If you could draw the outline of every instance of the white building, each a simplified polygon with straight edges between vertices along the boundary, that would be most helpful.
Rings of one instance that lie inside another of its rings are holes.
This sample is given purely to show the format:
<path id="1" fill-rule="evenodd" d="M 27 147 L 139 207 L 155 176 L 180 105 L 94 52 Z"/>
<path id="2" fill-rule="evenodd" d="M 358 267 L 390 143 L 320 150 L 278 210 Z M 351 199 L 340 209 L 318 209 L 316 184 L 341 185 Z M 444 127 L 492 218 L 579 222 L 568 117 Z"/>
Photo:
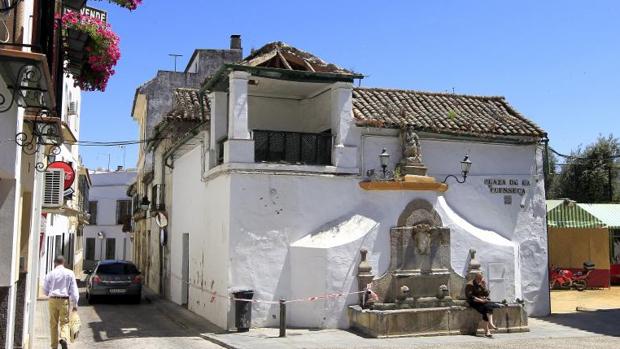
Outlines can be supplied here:
<path id="1" fill-rule="evenodd" d="M 389 233 L 409 204 L 420 198 L 429 203 L 451 233 L 452 271 L 464 277 L 470 249 L 474 248 L 488 278 L 494 299 L 524 299 L 528 313 L 535 316 L 549 314 L 546 227 L 542 154 L 546 133 L 516 111 L 503 98 L 371 88 L 354 88 L 354 81 L 363 77 L 280 42 L 268 44 L 237 64 L 226 64 L 194 94 L 209 96 L 199 117 L 194 104 L 175 114 L 204 120 L 206 131 L 187 133 L 164 159 L 172 177 L 168 230 L 170 258 L 171 299 L 224 328 L 234 328 L 234 304 L 224 297 L 240 289 L 254 290 L 254 299 L 273 301 L 358 291 L 357 270 L 360 248 L 367 248 L 372 269 L 378 277 L 387 270 L 390 259 Z M 419 136 L 424 163 L 437 182 L 430 185 L 394 181 L 368 182 L 370 175 L 382 172 L 379 157 L 384 148 L 391 155 L 387 169 L 393 171 L 402 158 L 401 128 L 413 127 Z M 356 294 L 348 297 L 289 304 L 288 325 L 315 328 L 348 328 L 347 305 L 359 302 Z M 279 307 L 267 303 L 253 304 L 252 326 L 277 326 Z M 448 175 L 456 175 L 461 180 L 461 161 L 467 153 L 473 164 L 464 184 L 448 179 L 448 188 L 439 183 Z M 184 108 L 184 101 L 177 101 L 176 108 Z"/>
<path id="2" fill-rule="evenodd" d="M 79 276 L 82 270 L 82 229 L 87 220 L 85 214 L 88 207 L 88 188 L 91 184 L 88 172 L 81 162 L 79 154 L 79 145 L 75 144 L 79 138 L 80 132 L 80 120 L 81 92 L 79 88 L 74 85 L 74 80 L 68 75 L 63 81 L 63 93 L 66 97 L 63 101 L 60 116 L 64 126 L 63 133 L 66 142 L 59 145 L 57 153 L 48 161 L 62 163 L 61 167 L 66 165 L 63 175 L 65 181 L 72 181 L 70 187 L 64 188 L 63 199 L 58 202 L 43 202 L 43 220 L 42 224 L 45 244 L 42 248 L 40 259 L 41 268 L 39 275 L 41 280 L 54 268 L 53 261 L 56 256 L 61 255 L 65 257 L 67 267 L 76 271 Z"/>
<path id="3" fill-rule="evenodd" d="M 135 171 L 120 169 L 114 172 L 96 172 L 91 175 L 93 185 L 90 191 L 89 200 L 89 209 L 90 215 L 89 224 L 84 229 L 84 269 L 91 269 L 97 261 L 104 259 L 132 260 L 133 244 L 128 232 L 132 213 L 132 200 L 127 194 L 128 187 L 135 179 L 136 175 Z"/>
<path id="4" fill-rule="evenodd" d="M 79 101 L 79 90 L 74 88 L 71 80 L 63 70 L 67 59 L 58 43 L 63 34 L 54 17 L 56 12 L 64 2 L 60 0 L 48 1 L 22 1 L 8 0 L 0 3 L 0 19 L 3 23 L 2 38 L 0 42 L 0 317 L 0 347 L 13 348 L 28 347 L 33 331 L 35 307 L 38 293 L 38 275 L 46 270 L 39 270 L 41 263 L 41 250 L 46 251 L 46 240 L 42 206 L 46 202 L 55 201 L 57 210 L 65 204 L 61 190 L 55 190 L 56 196 L 43 195 L 51 192 L 46 187 L 47 167 L 51 160 L 71 159 L 75 173 L 79 173 L 76 148 L 62 144 L 76 141 L 77 112 L 70 115 L 67 111 L 73 102 Z M 55 171 L 56 184 L 63 176 L 62 171 Z M 75 209 L 77 202 L 64 209 Z M 79 108 L 74 104 L 73 111 Z"/>

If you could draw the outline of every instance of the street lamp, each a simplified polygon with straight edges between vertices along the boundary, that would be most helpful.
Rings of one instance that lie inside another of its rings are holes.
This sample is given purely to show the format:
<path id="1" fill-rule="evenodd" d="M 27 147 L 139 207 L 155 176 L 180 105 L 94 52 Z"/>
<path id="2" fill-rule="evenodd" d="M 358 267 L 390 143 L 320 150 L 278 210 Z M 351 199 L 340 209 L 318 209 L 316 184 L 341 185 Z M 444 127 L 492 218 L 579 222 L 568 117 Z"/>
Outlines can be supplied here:
<path id="1" fill-rule="evenodd" d="M 384 178 L 386 177 L 386 173 L 389 162 L 390 155 L 384 147 L 382 151 L 382 152 L 379 156 L 380 163 L 383 173 Z"/>
<path id="2" fill-rule="evenodd" d="M 150 205 L 150 201 L 149 201 L 147 196 L 144 196 L 141 201 L 140 206 L 142 210 L 147 211 Z"/>
<path id="3" fill-rule="evenodd" d="M 448 178 L 452 177 L 453 178 L 458 182 L 456 183 L 465 183 L 466 179 L 471 167 L 472 163 L 469 159 L 469 155 L 465 155 L 464 159 L 460 162 L 461 166 L 462 180 L 461 180 L 457 177 L 453 175 L 450 175 L 446 176 L 442 183 L 446 183 L 448 179 Z"/>

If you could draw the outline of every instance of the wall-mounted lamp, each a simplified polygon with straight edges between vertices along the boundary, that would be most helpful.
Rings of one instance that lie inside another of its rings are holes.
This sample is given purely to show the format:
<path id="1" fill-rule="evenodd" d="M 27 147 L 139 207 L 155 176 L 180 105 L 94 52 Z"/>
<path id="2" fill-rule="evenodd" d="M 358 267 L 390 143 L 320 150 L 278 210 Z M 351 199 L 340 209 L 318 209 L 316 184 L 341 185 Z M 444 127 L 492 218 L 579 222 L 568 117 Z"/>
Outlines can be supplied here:
<path id="1" fill-rule="evenodd" d="M 442 183 L 446 183 L 448 179 L 448 178 L 452 177 L 453 178 L 458 182 L 456 183 L 465 183 L 466 179 L 471 167 L 472 163 L 469 159 L 469 155 L 465 155 L 464 159 L 460 162 L 461 166 L 462 180 L 461 180 L 457 177 L 453 175 L 450 175 L 446 176 Z"/>
<path id="2" fill-rule="evenodd" d="M 147 211 L 150 206 L 150 201 L 149 201 L 147 196 L 144 196 L 141 201 L 140 206 L 142 210 Z"/>
<path id="3" fill-rule="evenodd" d="M 374 169 L 369 169 L 366 173 L 367 177 L 372 181 L 389 181 L 394 179 L 394 174 L 392 170 L 388 170 L 390 155 L 385 148 L 384 148 L 380 154 L 378 155 L 379 159 L 379 163 L 381 167 L 381 172 L 377 171 Z"/>
<path id="4" fill-rule="evenodd" d="M 387 167 L 388 167 L 390 155 L 384 147 L 382 151 L 379 155 L 380 164 L 383 172 L 383 176 L 386 177 Z"/>

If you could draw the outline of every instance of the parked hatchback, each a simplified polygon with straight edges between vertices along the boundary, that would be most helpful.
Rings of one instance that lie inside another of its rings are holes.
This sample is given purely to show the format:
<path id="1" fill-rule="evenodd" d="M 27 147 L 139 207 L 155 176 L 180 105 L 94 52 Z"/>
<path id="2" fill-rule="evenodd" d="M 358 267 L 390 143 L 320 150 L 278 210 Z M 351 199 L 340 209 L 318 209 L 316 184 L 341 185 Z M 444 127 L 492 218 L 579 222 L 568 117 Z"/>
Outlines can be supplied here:
<path id="1" fill-rule="evenodd" d="M 99 262 L 88 278 L 86 294 L 89 303 L 91 304 L 101 297 L 107 297 L 112 296 L 129 298 L 133 303 L 139 303 L 141 299 L 142 287 L 142 277 L 136 266 L 132 263 L 128 261 L 114 260 L 104 260 Z"/>

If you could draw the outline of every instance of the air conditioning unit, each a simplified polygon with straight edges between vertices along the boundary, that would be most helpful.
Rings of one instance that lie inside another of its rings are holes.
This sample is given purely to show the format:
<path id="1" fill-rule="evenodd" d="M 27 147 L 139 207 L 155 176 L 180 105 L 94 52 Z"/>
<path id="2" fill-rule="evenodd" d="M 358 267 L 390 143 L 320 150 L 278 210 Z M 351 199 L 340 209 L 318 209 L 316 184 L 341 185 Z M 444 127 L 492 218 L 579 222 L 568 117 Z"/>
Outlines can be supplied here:
<path id="1" fill-rule="evenodd" d="M 50 169 L 45 172 L 44 177 L 44 186 L 43 207 L 61 207 L 64 202 L 64 170 L 60 169 Z"/>
<path id="2" fill-rule="evenodd" d="M 67 114 L 70 115 L 77 115 L 77 109 L 78 107 L 77 102 L 73 101 L 74 102 L 70 102 L 68 106 L 68 110 Z"/>

